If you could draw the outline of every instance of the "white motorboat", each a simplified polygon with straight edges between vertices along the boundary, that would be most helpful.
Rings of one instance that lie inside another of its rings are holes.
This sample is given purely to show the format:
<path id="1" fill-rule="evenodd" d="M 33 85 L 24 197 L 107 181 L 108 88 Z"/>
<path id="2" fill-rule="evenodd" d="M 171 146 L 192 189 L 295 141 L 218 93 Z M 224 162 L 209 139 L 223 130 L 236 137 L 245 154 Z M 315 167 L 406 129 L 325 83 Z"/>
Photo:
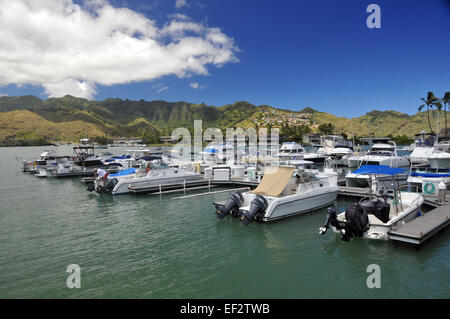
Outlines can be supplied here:
<path id="1" fill-rule="evenodd" d="M 439 169 L 446 169 L 450 168 L 450 141 L 442 141 L 435 145 L 432 152 L 427 158 L 430 164 L 431 169 L 432 168 Z"/>
<path id="2" fill-rule="evenodd" d="M 61 156 L 54 150 L 44 150 L 40 155 L 39 160 L 29 161 L 23 160 L 23 171 L 35 174 L 38 173 L 40 169 L 44 169 L 48 167 L 51 167 L 68 159 L 70 159 L 70 156 Z"/>
<path id="3" fill-rule="evenodd" d="M 433 151 L 433 147 L 436 141 L 436 135 L 432 133 L 427 133 L 423 132 L 419 134 L 416 134 L 416 138 L 414 142 L 410 147 L 412 151 L 410 155 L 410 160 L 411 164 L 415 165 L 422 164 L 429 164 L 428 159 L 431 155 Z"/>
<path id="4" fill-rule="evenodd" d="M 276 157 L 278 157 L 280 162 L 286 162 L 292 160 L 301 160 L 305 157 L 306 152 L 305 148 L 301 145 L 295 142 L 284 142 L 281 146 L 281 147 Z"/>
<path id="5" fill-rule="evenodd" d="M 215 202 L 216 212 L 217 216 L 221 219 L 230 214 L 233 216 L 240 217 L 241 221 L 246 225 L 253 220 L 267 222 L 315 210 L 332 204 L 336 199 L 338 190 L 336 173 L 321 173 L 315 174 L 302 170 L 297 170 L 291 166 L 282 166 L 278 167 L 267 167 L 264 175 L 260 183 L 257 188 L 251 191 L 243 193 L 237 192 L 231 195 L 229 199 L 225 202 Z"/>
<path id="6" fill-rule="evenodd" d="M 328 157 L 327 161 L 331 163 L 330 164 L 338 166 L 348 166 L 348 162 L 349 158 L 353 157 L 353 153 L 352 149 L 344 147 L 336 147 L 331 150 Z"/>
<path id="7" fill-rule="evenodd" d="M 173 184 L 180 184 L 187 182 L 197 181 L 202 179 L 201 174 L 187 171 L 181 168 L 170 167 L 160 158 L 155 158 L 150 162 L 144 162 L 139 169 L 134 169 L 132 168 L 116 174 L 108 175 L 106 179 L 96 179 L 94 183 L 94 188 L 89 190 L 94 190 L 99 193 L 109 193 L 113 195 L 124 194 L 129 193 L 131 187 L 135 190 L 141 190 L 155 186 Z"/>
<path id="8" fill-rule="evenodd" d="M 202 155 L 202 161 L 206 163 L 215 164 L 223 164 L 229 161 L 234 161 L 237 154 L 234 154 L 234 146 L 230 143 L 222 142 L 224 143 L 212 144 L 208 145 L 200 154 Z M 229 158 L 230 154 L 233 154 L 233 158 Z"/>
<path id="9" fill-rule="evenodd" d="M 319 230 L 319 234 L 324 234 L 331 225 L 334 232 L 340 233 L 342 240 L 347 241 L 354 237 L 361 237 L 380 240 L 389 240 L 389 231 L 401 226 L 420 215 L 420 208 L 424 201 L 423 196 L 419 193 L 400 191 L 395 176 L 405 170 L 403 169 L 368 165 L 361 168 L 364 174 L 371 176 L 371 195 L 347 207 L 345 212 L 338 214 L 334 208 L 328 209 L 326 222 Z M 387 186 L 378 178 L 381 176 L 387 176 L 391 177 L 391 183 Z"/>
<path id="10" fill-rule="evenodd" d="M 342 149 L 342 148 L 351 150 L 353 147 L 353 142 L 349 140 L 344 139 L 344 137 L 339 135 L 325 135 L 321 137 L 321 147 L 317 150 L 317 154 L 324 156 L 328 156 L 332 155 L 334 149 Z"/>
<path id="11" fill-rule="evenodd" d="M 409 167 L 409 159 L 405 156 L 399 156 L 397 153 L 397 148 L 395 142 L 391 141 L 388 139 L 376 139 L 376 142 L 371 147 L 369 151 L 366 155 L 348 158 L 348 162 L 355 161 L 359 163 L 358 167 L 365 165 L 380 165 L 395 168 Z M 352 187 L 364 187 L 368 186 L 369 175 L 359 174 L 361 173 L 350 172 L 345 177 L 347 186 Z M 401 175 L 400 178 L 406 182 L 406 175 Z"/>
<path id="12" fill-rule="evenodd" d="M 112 170 L 118 170 L 118 164 L 113 162 L 111 163 L 105 162 L 103 157 L 95 156 L 93 146 L 80 145 L 73 148 L 74 152 L 74 157 L 64 157 L 60 160 L 39 168 L 39 172 L 34 176 L 41 177 L 58 177 L 81 176 L 85 176 L 94 175 L 97 168 Z"/>

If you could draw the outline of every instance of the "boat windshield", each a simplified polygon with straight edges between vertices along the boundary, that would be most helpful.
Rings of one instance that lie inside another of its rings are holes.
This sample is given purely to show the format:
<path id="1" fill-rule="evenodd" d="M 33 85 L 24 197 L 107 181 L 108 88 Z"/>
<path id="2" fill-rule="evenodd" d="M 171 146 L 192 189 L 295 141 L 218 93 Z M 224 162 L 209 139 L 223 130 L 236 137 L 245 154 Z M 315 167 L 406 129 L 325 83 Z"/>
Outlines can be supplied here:
<path id="1" fill-rule="evenodd" d="M 450 153 L 450 145 L 438 145 L 434 147 L 434 152 L 438 153 L 439 152 L 443 152 Z"/>
<path id="2" fill-rule="evenodd" d="M 161 160 L 159 159 L 157 159 L 150 162 L 151 169 L 164 169 L 169 168 L 169 165 Z"/>
<path id="3" fill-rule="evenodd" d="M 392 156 L 393 154 L 393 153 L 392 149 L 386 148 L 372 148 L 368 153 L 368 155 L 377 155 L 388 156 Z"/>
<path id="4" fill-rule="evenodd" d="M 294 175 L 297 179 L 297 184 L 303 183 L 307 183 L 318 180 L 319 178 L 314 174 L 310 172 L 307 172 L 303 170 L 296 170 L 298 171 L 294 172 Z"/>

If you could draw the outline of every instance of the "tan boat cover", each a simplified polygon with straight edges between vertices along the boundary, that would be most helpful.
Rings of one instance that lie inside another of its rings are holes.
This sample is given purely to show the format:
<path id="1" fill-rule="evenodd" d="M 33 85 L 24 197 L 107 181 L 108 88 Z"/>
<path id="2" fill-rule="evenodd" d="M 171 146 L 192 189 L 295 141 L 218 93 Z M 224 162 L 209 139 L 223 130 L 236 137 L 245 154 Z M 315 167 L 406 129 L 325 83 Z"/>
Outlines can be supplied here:
<path id="1" fill-rule="evenodd" d="M 269 196 L 278 197 L 280 196 L 290 180 L 296 168 L 290 167 L 281 167 L 267 167 L 260 183 L 251 193 Z"/>

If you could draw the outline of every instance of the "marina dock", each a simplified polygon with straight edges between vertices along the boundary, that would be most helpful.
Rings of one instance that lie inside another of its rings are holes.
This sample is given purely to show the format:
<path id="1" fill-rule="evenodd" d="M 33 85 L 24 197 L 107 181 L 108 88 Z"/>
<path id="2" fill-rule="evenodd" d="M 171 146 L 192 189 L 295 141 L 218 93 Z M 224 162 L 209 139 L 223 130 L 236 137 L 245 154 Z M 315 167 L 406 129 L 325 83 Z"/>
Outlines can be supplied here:
<path id="1" fill-rule="evenodd" d="M 392 230 L 388 233 L 391 240 L 416 245 L 420 245 L 434 235 L 448 227 L 450 215 L 450 205 L 445 205 L 434 209 L 396 229 Z"/>

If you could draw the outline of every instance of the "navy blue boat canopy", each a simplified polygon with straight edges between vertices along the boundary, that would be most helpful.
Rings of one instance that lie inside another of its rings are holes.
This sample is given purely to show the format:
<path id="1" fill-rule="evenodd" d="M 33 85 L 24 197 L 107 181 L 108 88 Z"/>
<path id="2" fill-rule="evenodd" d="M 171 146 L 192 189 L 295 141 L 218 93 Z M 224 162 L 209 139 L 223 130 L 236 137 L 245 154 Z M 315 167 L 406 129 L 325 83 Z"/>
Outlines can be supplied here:
<path id="1" fill-rule="evenodd" d="M 359 174 L 368 175 L 372 174 L 385 175 L 396 175 L 401 173 L 405 173 L 406 169 L 398 168 L 392 168 L 388 166 L 384 165 L 363 165 L 358 169 L 352 172 L 355 174 Z"/>

